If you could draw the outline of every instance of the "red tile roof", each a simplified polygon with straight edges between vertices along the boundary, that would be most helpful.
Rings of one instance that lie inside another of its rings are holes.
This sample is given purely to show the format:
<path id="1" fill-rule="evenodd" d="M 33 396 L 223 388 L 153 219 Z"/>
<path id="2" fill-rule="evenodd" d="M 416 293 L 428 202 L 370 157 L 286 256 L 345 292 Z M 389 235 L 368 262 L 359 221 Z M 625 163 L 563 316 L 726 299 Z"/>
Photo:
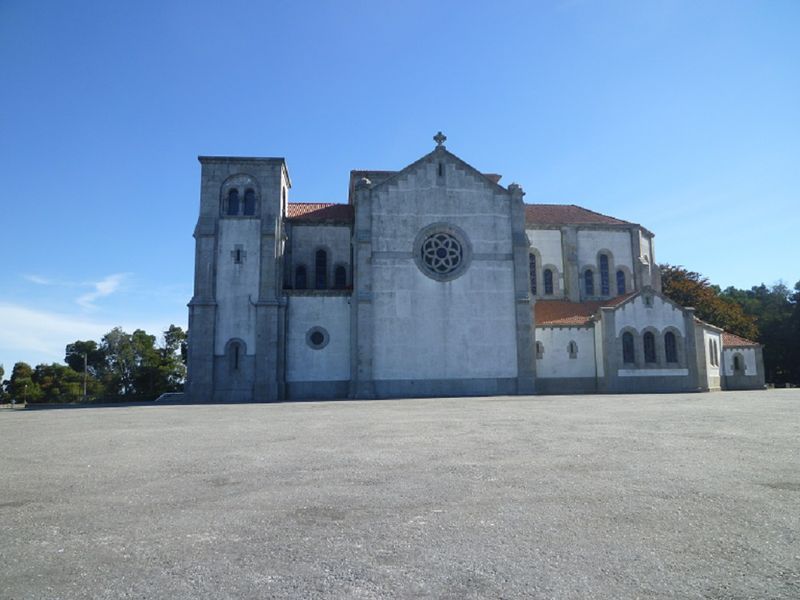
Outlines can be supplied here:
<path id="1" fill-rule="evenodd" d="M 574 205 L 536 204 L 525 204 L 526 223 L 542 225 L 571 225 L 594 224 L 619 225 L 632 225 L 632 223 L 618 219 Z"/>
<path id="2" fill-rule="evenodd" d="M 570 326 L 585 326 L 589 324 L 593 316 L 598 312 L 601 307 L 612 307 L 620 304 L 637 293 L 635 292 L 604 300 L 580 302 L 573 302 L 566 300 L 539 300 L 534 304 L 535 326 L 551 326 L 555 325 Z"/>
<path id="3" fill-rule="evenodd" d="M 321 222 L 352 222 L 353 218 L 353 206 L 345 204 L 323 203 L 302 203 L 292 202 L 287 204 L 287 219 L 297 220 Z"/>
<path id="4" fill-rule="evenodd" d="M 749 340 L 728 332 L 723 332 L 722 337 L 722 344 L 723 348 L 728 347 L 737 347 L 750 346 L 755 347 L 761 345 L 756 342 Z"/>

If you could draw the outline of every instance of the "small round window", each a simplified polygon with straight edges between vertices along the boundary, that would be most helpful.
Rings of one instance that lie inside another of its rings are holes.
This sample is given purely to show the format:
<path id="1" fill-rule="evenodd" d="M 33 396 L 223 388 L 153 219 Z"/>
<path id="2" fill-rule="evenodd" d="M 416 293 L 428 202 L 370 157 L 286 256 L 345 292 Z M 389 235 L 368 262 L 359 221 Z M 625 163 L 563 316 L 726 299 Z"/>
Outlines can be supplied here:
<path id="1" fill-rule="evenodd" d="M 434 224 L 422 230 L 415 241 L 414 251 L 415 261 L 422 272 L 431 278 L 441 281 L 447 281 L 457 278 L 467 269 L 471 254 L 471 249 L 465 234 L 457 227 L 445 224 Z"/>
<path id="2" fill-rule="evenodd" d="M 313 327 L 307 331 L 306 338 L 307 344 L 313 349 L 318 350 L 323 348 L 329 343 L 329 335 L 326 329 L 319 327 Z"/>

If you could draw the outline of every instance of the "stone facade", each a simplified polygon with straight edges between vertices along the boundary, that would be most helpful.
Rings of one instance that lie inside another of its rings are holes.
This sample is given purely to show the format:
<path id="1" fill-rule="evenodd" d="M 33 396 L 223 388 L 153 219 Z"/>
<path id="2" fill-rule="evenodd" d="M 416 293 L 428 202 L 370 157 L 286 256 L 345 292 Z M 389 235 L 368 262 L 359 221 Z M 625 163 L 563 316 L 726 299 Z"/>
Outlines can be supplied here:
<path id="1" fill-rule="evenodd" d="M 202 168 L 200 214 L 196 228 L 195 289 L 189 308 L 189 372 L 186 393 L 195 401 L 274 401 L 288 399 L 603 392 L 680 391 L 764 386 L 760 350 L 730 354 L 730 374 L 709 354 L 723 349 L 722 331 L 695 319 L 692 310 L 679 307 L 661 295 L 652 234 L 641 226 L 571 205 L 527 205 L 520 185 L 500 186 L 500 176 L 480 172 L 444 148 L 442 135 L 433 151 L 400 171 L 352 171 L 347 205 L 288 203 L 291 182 L 283 158 L 199 157 Z"/>

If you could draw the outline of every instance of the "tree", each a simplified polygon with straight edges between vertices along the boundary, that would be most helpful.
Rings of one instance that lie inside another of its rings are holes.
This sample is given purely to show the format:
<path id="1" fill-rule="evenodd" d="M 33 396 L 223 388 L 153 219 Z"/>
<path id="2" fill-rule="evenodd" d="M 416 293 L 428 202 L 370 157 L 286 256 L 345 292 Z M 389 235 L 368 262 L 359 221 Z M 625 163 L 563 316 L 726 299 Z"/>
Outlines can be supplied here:
<path id="1" fill-rule="evenodd" d="M 83 400 L 83 392 L 84 374 L 76 371 L 69 367 L 56 363 L 44 364 L 37 365 L 33 373 L 32 379 L 41 392 L 40 402 L 56 403 L 63 402 L 77 402 Z M 96 379 L 87 374 L 87 396 L 92 397 L 103 391 Z"/>
<path id="2" fill-rule="evenodd" d="M 665 295 L 680 305 L 695 308 L 697 317 L 702 320 L 745 338 L 754 340 L 758 338 L 758 328 L 753 317 L 745 313 L 741 305 L 734 300 L 720 295 L 719 288 L 711 285 L 707 279 L 698 273 L 690 271 L 681 266 L 661 265 L 662 288 Z"/>
<path id="3" fill-rule="evenodd" d="M 101 376 L 106 367 L 106 358 L 103 351 L 94 340 L 89 340 L 85 341 L 77 341 L 66 346 L 65 351 L 65 363 L 76 372 L 84 372 L 84 354 L 86 357 L 86 362 L 87 370 L 92 376 L 97 377 Z"/>
<path id="4" fill-rule="evenodd" d="M 729 287 L 722 293 L 722 297 L 737 302 L 748 316 L 753 318 L 757 325 L 759 332 L 757 339 L 764 347 L 764 361 L 767 380 L 775 384 L 800 383 L 800 309 L 797 304 L 800 299 L 800 281 L 793 291 L 781 282 L 769 287 L 763 284 L 753 287 L 749 290 L 741 290 Z"/>
<path id="5" fill-rule="evenodd" d="M 33 379 L 33 370 L 27 363 L 21 362 L 17 362 L 13 367 L 11 376 L 8 383 L 7 390 L 11 397 L 18 402 L 36 402 L 40 400 L 42 396 L 41 391 Z"/>
<path id="6" fill-rule="evenodd" d="M 4 366 L 0 363 L 0 403 L 7 403 L 7 397 L 5 391 L 5 387 L 8 382 L 4 381 Z"/>

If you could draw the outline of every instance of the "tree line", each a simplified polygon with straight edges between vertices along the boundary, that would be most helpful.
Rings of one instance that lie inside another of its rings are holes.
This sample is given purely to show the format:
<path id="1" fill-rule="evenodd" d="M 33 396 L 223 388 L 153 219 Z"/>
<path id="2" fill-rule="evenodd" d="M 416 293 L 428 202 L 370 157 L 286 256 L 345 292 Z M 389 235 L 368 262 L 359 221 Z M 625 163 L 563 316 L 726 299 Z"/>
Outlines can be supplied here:
<path id="1" fill-rule="evenodd" d="M 140 329 L 128 333 L 117 327 L 105 334 L 99 343 L 92 340 L 79 340 L 66 346 L 64 363 L 40 364 L 34 367 L 24 362 L 17 362 L 13 367 L 9 379 L 4 381 L 4 368 L 0 365 L 0 401 L 7 402 L 14 400 L 27 403 L 63 403 L 85 401 L 106 401 L 151 400 L 166 392 L 182 391 L 186 373 L 186 332 L 178 326 L 171 325 L 163 334 L 163 342 L 158 345 L 156 337 Z"/>
<path id="2" fill-rule="evenodd" d="M 781 386 L 788 384 L 800 385 L 800 281 L 791 289 L 782 283 L 754 286 L 748 290 L 729 287 L 723 290 L 718 286 L 711 284 L 707 278 L 696 272 L 690 271 L 681 266 L 661 265 L 663 293 L 682 306 L 694 307 L 698 318 L 732 333 L 764 345 L 763 353 L 766 381 Z"/>

